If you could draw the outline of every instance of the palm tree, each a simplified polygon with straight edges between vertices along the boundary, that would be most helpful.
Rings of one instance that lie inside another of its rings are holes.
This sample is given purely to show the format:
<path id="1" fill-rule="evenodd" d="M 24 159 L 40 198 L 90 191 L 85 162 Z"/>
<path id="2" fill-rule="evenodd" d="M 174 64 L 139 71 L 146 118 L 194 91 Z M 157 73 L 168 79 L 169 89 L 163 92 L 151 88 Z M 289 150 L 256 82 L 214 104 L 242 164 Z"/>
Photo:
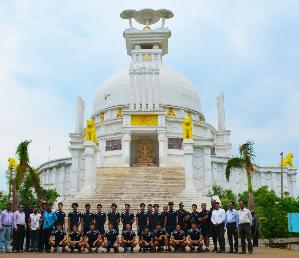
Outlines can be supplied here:
<path id="1" fill-rule="evenodd" d="M 254 171 L 253 160 L 255 156 L 255 153 L 253 148 L 254 142 L 252 141 L 247 141 L 247 142 L 241 145 L 240 144 L 239 150 L 240 156 L 238 157 L 234 157 L 228 160 L 227 165 L 225 170 L 225 174 L 227 181 L 229 181 L 230 175 L 232 170 L 235 169 L 241 168 L 245 168 L 247 175 L 248 197 L 248 207 L 251 211 L 255 209 L 255 205 L 253 197 L 252 188 L 252 175 Z"/>
<path id="2" fill-rule="evenodd" d="M 19 194 L 18 193 L 21 186 L 27 173 L 29 173 L 32 184 L 34 186 L 37 197 L 41 200 L 45 199 L 44 198 L 44 189 L 41 187 L 39 175 L 36 169 L 30 166 L 29 159 L 29 153 L 28 149 L 29 145 L 32 142 L 29 140 L 25 140 L 20 143 L 17 148 L 16 153 L 19 163 L 16 169 L 16 173 L 15 182 L 13 182 L 15 185 L 15 199 L 14 197 L 15 202 L 14 204 L 15 208 L 17 207 L 19 198 L 18 199 Z"/>

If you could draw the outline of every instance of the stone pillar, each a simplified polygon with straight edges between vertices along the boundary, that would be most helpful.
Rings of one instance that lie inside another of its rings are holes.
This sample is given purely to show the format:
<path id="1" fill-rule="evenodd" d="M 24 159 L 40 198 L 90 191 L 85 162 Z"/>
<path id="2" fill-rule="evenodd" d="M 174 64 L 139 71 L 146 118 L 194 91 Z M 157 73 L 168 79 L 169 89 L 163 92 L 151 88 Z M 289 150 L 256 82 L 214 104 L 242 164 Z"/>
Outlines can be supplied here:
<path id="1" fill-rule="evenodd" d="M 72 162 L 69 175 L 70 185 L 70 196 L 75 196 L 78 192 L 79 188 L 78 187 L 78 180 L 82 166 L 83 160 L 83 150 L 84 152 L 83 138 L 84 137 L 79 134 L 70 134 L 70 139 L 71 137 L 69 150 L 71 154 Z"/>
<path id="2" fill-rule="evenodd" d="M 84 154 L 83 154 L 85 161 L 84 187 L 80 190 L 80 196 L 82 195 L 86 195 L 94 193 L 96 190 L 96 171 L 97 157 L 97 153 L 99 150 L 98 146 L 93 142 L 91 141 L 85 141 L 84 144 Z"/>
<path id="3" fill-rule="evenodd" d="M 165 166 L 166 158 L 166 143 L 167 139 L 165 133 L 166 132 L 162 132 L 158 133 L 159 150 L 159 165 L 160 167 L 164 167 Z"/>
<path id="4" fill-rule="evenodd" d="M 184 139 L 183 143 L 184 159 L 185 180 L 185 190 L 188 189 L 192 189 L 194 188 L 193 169 L 193 158 L 194 152 L 193 148 L 194 142 L 192 139 Z"/>
<path id="5" fill-rule="evenodd" d="M 126 167 L 130 167 L 131 159 L 131 135 L 129 133 L 125 133 L 123 136 L 122 140 L 122 144 L 123 162 L 123 166 Z"/>
<path id="6" fill-rule="evenodd" d="M 212 189 L 212 181 L 211 164 L 211 147 L 209 146 L 205 146 L 204 149 L 204 168 L 205 174 L 204 179 L 205 189 L 209 190 Z"/>
<path id="7" fill-rule="evenodd" d="M 154 103 L 156 111 L 158 108 L 159 110 L 159 66 L 155 66 L 153 69 L 154 79 L 153 77 L 154 81 L 153 83 L 154 91 Z"/>
<path id="8" fill-rule="evenodd" d="M 130 97 L 130 110 L 134 110 L 134 105 L 136 102 L 135 97 L 136 99 L 135 95 L 135 91 L 134 78 L 134 68 L 132 67 L 131 66 L 129 70 L 130 82 L 130 88 L 131 92 Z"/>

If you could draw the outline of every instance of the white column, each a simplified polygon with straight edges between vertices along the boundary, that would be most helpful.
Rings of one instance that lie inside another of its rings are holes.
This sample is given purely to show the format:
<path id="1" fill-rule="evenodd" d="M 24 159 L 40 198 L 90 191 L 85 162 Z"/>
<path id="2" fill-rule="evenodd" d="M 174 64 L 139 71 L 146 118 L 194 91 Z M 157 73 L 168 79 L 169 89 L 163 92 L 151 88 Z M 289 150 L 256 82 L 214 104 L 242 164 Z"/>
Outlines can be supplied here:
<path id="1" fill-rule="evenodd" d="M 84 116 L 85 104 L 82 98 L 81 97 L 77 97 L 76 115 L 75 132 L 76 133 L 80 135 L 84 128 Z"/>
<path id="2" fill-rule="evenodd" d="M 154 99 L 155 109 L 159 109 L 159 97 L 158 99 L 159 93 L 159 67 L 157 66 L 153 69 L 154 77 L 154 86 L 153 84 L 154 90 Z"/>
<path id="3" fill-rule="evenodd" d="M 147 93 L 146 91 L 147 87 L 146 86 L 146 68 L 147 67 L 143 66 L 141 68 L 141 83 L 140 88 L 141 92 L 141 96 L 142 110 L 146 110 L 146 101 L 147 103 L 146 98 Z"/>
<path id="4" fill-rule="evenodd" d="M 192 139 L 185 139 L 183 142 L 184 160 L 185 181 L 185 190 L 192 190 L 194 189 L 193 168 L 193 158 L 194 152 L 193 148 L 194 142 Z"/>
<path id="5" fill-rule="evenodd" d="M 149 110 L 153 110 L 153 92 L 154 92 L 153 88 L 152 79 L 153 79 L 152 72 L 152 67 L 148 67 L 148 76 L 147 74 L 148 82 L 148 108 Z"/>
<path id="6" fill-rule="evenodd" d="M 82 189 L 80 191 L 79 195 L 86 195 L 94 193 L 96 190 L 96 171 L 97 157 L 97 153 L 99 150 L 97 146 L 94 142 L 90 141 L 85 141 L 84 144 L 84 150 L 85 168 L 84 185 Z"/>
<path id="7" fill-rule="evenodd" d="M 212 181 L 211 164 L 211 147 L 209 146 L 205 146 L 204 149 L 204 165 L 205 177 L 204 181 L 205 185 L 205 189 L 209 190 L 212 189 Z"/>
<path id="8" fill-rule="evenodd" d="M 160 167 L 164 167 L 165 166 L 166 158 L 166 143 L 167 139 L 165 133 L 166 132 L 162 132 L 158 133 L 159 150 L 159 165 Z"/>
<path id="9" fill-rule="evenodd" d="M 136 74 L 135 79 L 136 100 L 136 110 L 140 110 L 141 98 L 141 85 L 140 81 L 141 83 L 140 76 L 140 68 L 138 67 L 137 66 L 135 70 Z"/>
<path id="10" fill-rule="evenodd" d="M 218 131 L 225 131 L 225 119 L 224 102 L 224 93 L 222 92 L 221 91 L 217 97 L 217 103 L 218 119 Z"/>
<path id="11" fill-rule="evenodd" d="M 123 166 L 126 167 L 130 167 L 131 155 L 131 135 L 128 133 L 127 133 L 123 135 L 122 141 L 122 145 L 123 161 Z"/>
<path id="12" fill-rule="evenodd" d="M 136 103 L 135 100 L 135 95 L 134 74 L 134 68 L 132 67 L 131 66 L 129 70 L 130 82 L 130 88 L 131 92 L 130 97 L 130 110 L 134 110 L 134 103 Z"/>

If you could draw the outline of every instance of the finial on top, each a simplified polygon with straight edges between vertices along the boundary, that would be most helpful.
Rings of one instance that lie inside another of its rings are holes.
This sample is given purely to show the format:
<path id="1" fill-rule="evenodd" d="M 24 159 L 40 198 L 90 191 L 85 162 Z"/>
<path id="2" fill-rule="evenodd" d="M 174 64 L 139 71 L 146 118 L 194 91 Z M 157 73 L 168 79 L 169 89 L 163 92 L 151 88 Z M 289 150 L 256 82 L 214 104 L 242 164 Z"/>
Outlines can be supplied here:
<path id="1" fill-rule="evenodd" d="M 125 10 L 121 12 L 120 17 L 123 19 L 128 19 L 129 21 L 130 29 L 132 29 L 133 28 L 132 23 L 132 18 L 133 18 L 140 24 L 145 25 L 144 30 L 150 30 L 150 25 L 157 23 L 160 19 L 161 17 L 162 21 L 162 26 L 160 27 L 164 28 L 165 24 L 165 19 L 169 19 L 173 17 L 174 16 L 173 12 L 167 9 L 160 9 L 156 10 L 150 9 L 143 9 L 138 11 L 130 9 L 129 10 Z"/>

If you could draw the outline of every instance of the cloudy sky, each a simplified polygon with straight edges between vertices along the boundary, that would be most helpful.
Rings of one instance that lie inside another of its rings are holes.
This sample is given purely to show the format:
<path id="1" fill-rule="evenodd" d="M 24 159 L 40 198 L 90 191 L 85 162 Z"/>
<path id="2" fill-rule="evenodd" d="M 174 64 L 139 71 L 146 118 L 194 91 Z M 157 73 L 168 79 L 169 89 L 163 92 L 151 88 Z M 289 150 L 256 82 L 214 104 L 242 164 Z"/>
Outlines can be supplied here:
<path id="1" fill-rule="evenodd" d="M 49 159 L 68 156 L 68 133 L 74 130 L 75 97 L 81 95 L 87 103 L 86 117 L 91 115 L 94 96 L 104 79 L 118 69 L 129 64 L 130 60 L 126 53 L 122 32 L 128 26 L 126 21 L 119 19 L 119 13 L 124 9 L 159 8 L 170 8 L 174 13 L 174 18 L 166 23 L 173 33 L 169 43 L 169 55 L 164 58 L 164 63 L 180 71 L 190 78 L 199 91 L 203 110 L 208 122 L 216 126 L 216 97 L 219 91 L 224 91 L 227 123 L 227 128 L 231 130 L 231 139 L 233 146 L 233 154 L 237 153 L 238 145 L 248 139 L 255 140 L 256 162 L 261 165 L 278 165 L 280 151 L 293 152 L 295 156 L 295 164 L 299 165 L 299 50 L 298 46 L 299 38 L 299 1 L 279 0 L 257 1 L 201 1 L 197 0 L 143 1 L 58 0 L 47 0 L 7 1 L 1 0 L 0 5 L 0 150 L 1 189 L 5 187 L 3 174 L 7 166 L 7 158 L 14 155 L 17 144 L 23 139 L 33 139 L 30 151 L 32 165 L 36 166 Z"/>

